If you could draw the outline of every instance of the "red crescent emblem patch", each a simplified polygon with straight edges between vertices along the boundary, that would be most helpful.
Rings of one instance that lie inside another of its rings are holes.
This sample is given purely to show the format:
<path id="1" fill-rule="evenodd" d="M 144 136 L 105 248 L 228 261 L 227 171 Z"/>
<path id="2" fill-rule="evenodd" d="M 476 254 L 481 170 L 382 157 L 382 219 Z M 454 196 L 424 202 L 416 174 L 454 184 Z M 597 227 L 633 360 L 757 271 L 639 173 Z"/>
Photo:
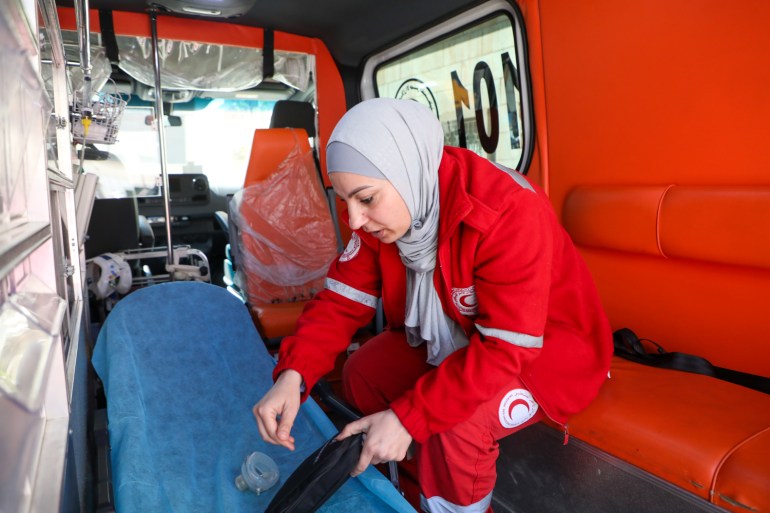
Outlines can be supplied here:
<path id="1" fill-rule="evenodd" d="M 339 258 L 339 262 L 346 262 L 350 260 L 356 256 L 360 249 L 361 243 L 360 237 L 354 232 L 353 232 L 346 248 Z"/>
<path id="2" fill-rule="evenodd" d="M 499 419 L 502 426 L 506 428 L 512 428 L 524 424 L 534 416 L 537 411 L 539 406 L 527 389 L 514 389 L 507 393 L 502 400 L 499 409 Z"/>
<path id="3" fill-rule="evenodd" d="M 472 284 L 470 287 L 460 288 L 452 288 L 452 300 L 458 310 L 462 315 L 469 316 L 473 316 L 478 314 L 478 302 L 474 286 Z"/>

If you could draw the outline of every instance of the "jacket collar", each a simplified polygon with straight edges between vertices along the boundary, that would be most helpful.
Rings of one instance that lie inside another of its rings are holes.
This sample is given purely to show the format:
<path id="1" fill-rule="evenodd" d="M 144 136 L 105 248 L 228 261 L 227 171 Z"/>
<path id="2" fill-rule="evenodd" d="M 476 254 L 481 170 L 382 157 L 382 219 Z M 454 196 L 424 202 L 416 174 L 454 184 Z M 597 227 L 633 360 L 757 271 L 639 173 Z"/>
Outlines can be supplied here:
<path id="1" fill-rule="evenodd" d="M 500 214 L 488 206 L 469 192 L 469 175 L 475 171 L 468 164 L 467 160 L 482 159 L 466 149 L 445 148 L 439 170 L 439 199 L 441 208 L 439 226 L 439 245 L 448 239 L 462 221 L 482 232 L 488 231 Z"/>

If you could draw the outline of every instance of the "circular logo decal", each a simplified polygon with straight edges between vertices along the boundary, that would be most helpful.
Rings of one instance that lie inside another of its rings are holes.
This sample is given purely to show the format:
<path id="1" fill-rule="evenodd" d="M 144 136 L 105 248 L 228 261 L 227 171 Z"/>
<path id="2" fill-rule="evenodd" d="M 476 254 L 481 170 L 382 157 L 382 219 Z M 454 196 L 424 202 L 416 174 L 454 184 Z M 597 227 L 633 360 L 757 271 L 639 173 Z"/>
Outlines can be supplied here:
<path id="1" fill-rule="evenodd" d="M 436 100 L 432 92 L 426 83 L 416 78 L 410 78 L 403 82 L 399 87 L 395 95 L 395 99 L 407 99 L 417 101 L 427 107 L 439 118 L 439 113 Z"/>
<path id="2" fill-rule="evenodd" d="M 525 389 L 514 389 L 507 393 L 501 402 L 499 409 L 499 419 L 502 426 L 506 428 L 512 428 L 524 424 L 534 416 L 538 409 L 539 405 L 537 404 L 529 391 Z"/>
<path id="3" fill-rule="evenodd" d="M 360 249 L 361 241 L 358 235 L 354 231 L 351 236 L 350 240 L 346 248 L 339 258 L 339 262 L 346 262 L 350 260 L 356 256 Z"/>
<path id="4" fill-rule="evenodd" d="M 475 286 L 471 285 L 470 287 L 462 288 L 452 288 L 452 300 L 462 315 L 469 316 L 476 315 L 478 312 L 478 302 L 475 290 Z"/>

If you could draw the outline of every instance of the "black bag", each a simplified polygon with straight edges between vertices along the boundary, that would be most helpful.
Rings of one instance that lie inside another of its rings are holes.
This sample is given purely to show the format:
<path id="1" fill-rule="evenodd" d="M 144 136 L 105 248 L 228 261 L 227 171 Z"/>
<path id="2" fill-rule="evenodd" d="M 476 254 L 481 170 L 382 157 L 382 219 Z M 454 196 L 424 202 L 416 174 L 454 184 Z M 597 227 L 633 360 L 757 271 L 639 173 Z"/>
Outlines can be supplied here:
<path id="1" fill-rule="evenodd" d="M 311 513 L 315 511 L 333 495 L 347 480 L 354 469 L 360 457 L 363 445 L 363 432 L 338 441 L 332 438 L 302 462 L 288 478 L 267 507 L 265 513 Z"/>

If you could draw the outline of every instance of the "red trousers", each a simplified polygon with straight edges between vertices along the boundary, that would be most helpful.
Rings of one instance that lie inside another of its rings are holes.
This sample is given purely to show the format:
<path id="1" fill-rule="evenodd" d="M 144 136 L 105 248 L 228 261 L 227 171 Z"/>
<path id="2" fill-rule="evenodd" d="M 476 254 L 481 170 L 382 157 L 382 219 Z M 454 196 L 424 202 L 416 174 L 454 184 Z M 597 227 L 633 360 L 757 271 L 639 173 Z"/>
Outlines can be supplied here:
<path id="1" fill-rule="evenodd" d="M 498 440 L 543 419 L 545 415 L 518 378 L 514 379 L 492 399 L 480 405 L 468 419 L 449 430 L 432 436 L 424 444 L 416 444 L 414 458 L 421 495 L 422 508 L 429 511 L 472 513 L 490 511 L 491 498 L 496 479 L 496 461 L 499 451 Z M 403 330 L 384 331 L 368 341 L 349 357 L 343 370 L 343 390 L 345 399 L 366 415 L 388 409 L 390 402 L 411 388 L 420 376 L 434 368 L 426 362 L 426 345 L 414 348 L 407 344 Z"/>

